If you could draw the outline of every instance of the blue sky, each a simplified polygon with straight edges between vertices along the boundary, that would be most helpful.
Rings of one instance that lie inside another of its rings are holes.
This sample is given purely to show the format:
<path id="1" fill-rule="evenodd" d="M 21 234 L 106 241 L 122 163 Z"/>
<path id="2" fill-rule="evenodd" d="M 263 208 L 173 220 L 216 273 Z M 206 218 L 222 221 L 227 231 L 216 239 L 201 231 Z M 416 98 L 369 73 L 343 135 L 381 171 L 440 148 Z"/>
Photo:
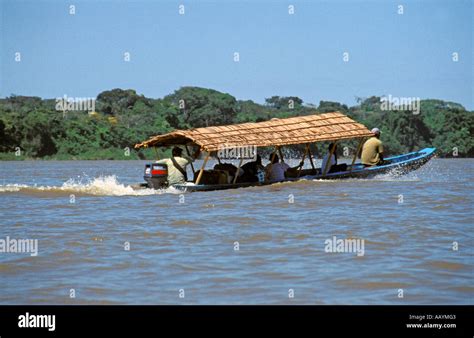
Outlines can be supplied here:
<path id="1" fill-rule="evenodd" d="M 0 0 L 1 21 L 0 64 L 0 96 L 29 95 L 51 98 L 66 95 L 70 97 L 94 97 L 102 91 L 114 88 L 131 88 L 149 97 L 161 97 L 183 86 L 201 86 L 229 93 L 240 99 L 251 99 L 260 103 L 272 95 L 293 95 L 301 97 L 305 102 L 318 104 L 320 100 L 332 100 L 354 105 L 356 96 L 387 95 L 407 97 L 436 98 L 458 102 L 473 110 L 473 0 L 417 1 L 131 1 L 22 1 Z M 76 5 L 76 15 L 69 15 L 70 4 Z M 185 5 L 185 16 L 178 13 L 180 3 Z M 294 5 L 295 15 L 288 15 L 288 5 Z M 124 52 L 130 52 L 131 62 L 124 62 Z M 343 62 L 343 52 L 349 52 L 349 62 Z M 21 62 L 14 61 L 16 52 L 21 52 Z M 451 55 L 458 52 L 459 62 L 453 62 Z M 240 54 L 240 62 L 234 62 L 234 51 Z M 399 4 L 403 5 L 404 15 L 397 14 Z"/>

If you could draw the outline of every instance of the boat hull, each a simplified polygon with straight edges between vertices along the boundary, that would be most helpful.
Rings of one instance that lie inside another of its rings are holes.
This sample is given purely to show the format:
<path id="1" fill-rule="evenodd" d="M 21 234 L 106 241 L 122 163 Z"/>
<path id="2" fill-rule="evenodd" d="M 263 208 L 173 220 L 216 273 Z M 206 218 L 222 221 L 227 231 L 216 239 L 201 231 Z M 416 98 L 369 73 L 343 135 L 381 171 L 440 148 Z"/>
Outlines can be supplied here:
<path id="1" fill-rule="evenodd" d="M 418 169 L 429 161 L 435 154 L 436 148 L 426 148 L 419 151 L 392 157 L 385 159 L 385 164 L 371 167 L 365 167 L 361 164 L 355 164 L 351 171 L 340 172 L 328 174 L 324 176 L 320 175 L 315 175 L 315 178 L 322 179 L 333 179 L 356 178 L 368 178 L 383 174 L 390 173 L 396 175 L 403 175 Z"/>
<path id="2" fill-rule="evenodd" d="M 383 174 L 403 175 L 418 169 L 429 161 L 435 154 L 436 148 L 426 148 L 419 151 L 392 157 L 385 159 L 384 165 L 369 167 L 365 167 L 361 164 L 356 164 L 351 168 L 350 165 L 347 171 L 331 173 L 326 175 L 320 175 L 320 169 L 315 170 L 315 174 L 306 175 L 296 178 L 288 178 L 283 182 L 289 182 L 301 180 L 329 179 L 368 178 Z M 175 185 L 174 187 L 184 192 L 203 191 L 209 191 L 231 189 L 255 186 L 263 186 L 275 183 L 237 183 L 235 184 L 209 185 L 193 185 L 183 184 Z"/>

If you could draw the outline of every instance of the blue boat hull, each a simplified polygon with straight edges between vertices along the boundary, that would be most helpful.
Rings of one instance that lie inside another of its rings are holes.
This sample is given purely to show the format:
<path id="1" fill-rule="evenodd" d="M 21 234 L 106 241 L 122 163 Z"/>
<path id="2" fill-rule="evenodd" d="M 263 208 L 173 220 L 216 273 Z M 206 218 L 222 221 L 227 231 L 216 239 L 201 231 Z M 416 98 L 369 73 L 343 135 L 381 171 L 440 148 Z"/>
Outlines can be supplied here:
<path id="1" fill-rule="evenodd" d="M 309 170 L 305 170 L 304 174 L 297 178 L 289 178 L 284 181 L 297 181 L 303 179 L 336 179 L 359 178 L 370 178 L 382 174 L 390 173 L 396 175 L 403 175 L 418 169 L 429 161 L 435 154 L 436 148 L 426 148 L 419 151 L 396 156 L 384 159 L 384 165 L 369 167 L 363 167 L 365 166 L 357 162 L 352 168 L 349 166 L 347 171 L 330 173 L 324 176 L 320 174 L 321 169 Z M 175 185 L 174 187 L 184 192 L 201 191 L 208 191 L 230 189 L 245 187 L 269 185 L 274 183 L 238 183 L 236 184 L 206 185 Z"/>
<path id="2" fill-rule="evenodd" d="M 314 175 L 313 177 L 317 179 L 331 179 L 354 178 L 369 178 L 381 174 L 391 173 L 397 175 L 403 175 L 415 170 L 416 170 L 428 162 L 435 154 L 436 148 L 426 148 L 419 151 L 396 156 L 388 158 L 386 158 L 383 165 L 369 167 L 365 167 L 361 164 L 355 164 L 351 172 L 350 170 L 343 172 L 330 173 L 324 176 L 320 175 Z"/>

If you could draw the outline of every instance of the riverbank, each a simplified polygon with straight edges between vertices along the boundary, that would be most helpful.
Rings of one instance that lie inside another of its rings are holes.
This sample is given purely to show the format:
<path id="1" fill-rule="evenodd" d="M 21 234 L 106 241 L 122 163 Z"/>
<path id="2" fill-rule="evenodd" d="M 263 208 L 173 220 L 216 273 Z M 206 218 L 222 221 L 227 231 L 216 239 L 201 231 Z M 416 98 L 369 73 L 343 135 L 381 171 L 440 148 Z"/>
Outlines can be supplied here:
<path id="1" fill-rule="evenodd" d="M 104 150 L 103 152 L 85 153 L 81 155 L 75 155 L 63 154 L 50 156 L 38 157 L 37 158 L 20 155 L 18 156 L 13 153 L 0 153 L 0 161 L 68 161 L 72 160 L 89 161 L 114 160 L 118 161 L 129 160 L 133 161 L 136 160 L 155 160 L 158 158 L 163 158 L 171 156 L 169 151 L 159 151 L 157 155 L 152 149 L 148 149 L 139 153 L 133 150 L 128 154 L 124 151 L 120 149 Z M 439 158 L 452 159 L 472 158 L 474 157 L 460 156 L 455 157 L 441 156 L 436 156 Z M 344 158 L 340 157 L 338 158 L 341 160 Z M 399 154 L 391 154 L 394 155 L 401 155 Z M 353 159 L 348 157 L 349 160 Z"/>
<path id="2" fill-rule="evenodd" d="M 158 153 L 151 149 L 146 149 L 139 152 L 132 149 L 105 149 L 101 151 L 96 151 L 86 152 L 80 155 L 64 154 L 58 154 L 40 157 L 33 157 L 25 155 L 21 151 L 17 153 L 13 152 L 5 153 L 0 153 L 0 161 L 24 161 L 28 160 L 35 161 L 56 161 L 79 160 L 97 161 L 104 160 L 152 160 L 158 157 L 160 158 L 170 156 L 170 151 L 163 151 L 159 150 Z"/>

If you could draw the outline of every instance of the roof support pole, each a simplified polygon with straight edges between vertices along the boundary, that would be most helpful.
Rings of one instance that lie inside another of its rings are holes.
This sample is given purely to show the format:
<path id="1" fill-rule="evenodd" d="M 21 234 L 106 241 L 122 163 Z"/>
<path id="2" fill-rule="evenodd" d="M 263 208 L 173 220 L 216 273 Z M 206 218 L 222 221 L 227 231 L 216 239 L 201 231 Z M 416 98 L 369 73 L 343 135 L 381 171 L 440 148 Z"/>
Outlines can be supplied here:
<path id="1" fill-rule="evenodd" d="M 361 137 L 359 142 L 358 147 L 355 153 L 351 164 L 350 173 L 352 173 L 355 162 L 358 155 L 364 142 L 365 137 Z"/>
<path id="2" fill-rule="evenodd" d="M 198 185 L 200 181 L 203 174 L 203 172 L 208 160 L 209 160 L 210 154 L 211 153 L 208 153 L 199 172 L 198 176 L 196 180 L 195 184 Z"/>
<path id="3" fill-rule="evenodd" d="M 272 165 L 276 155 L 276 153 L 279 147 L 277 146 L 275 146 L 275 150 L 272 154 L 270 161 L 270 165 L 268 165 L 267 169 L 265 171 L 265 180 L 268 181 L 269 171 L 270 173 L 271 167 L 271 163 Z"/>
<path id="4" fill-rule="evenodd" d="M 307 145 L 308 149 L 308 153 L 312 169 L 313 169 L 314 171 L 315 167 L 313 160 L 312 155 L 310 148 L 310 144 L 308 143 Z"/>
<path id="5" fill-rule="evenodd" d="M 192 157 L 186 144 L 185 147 L 185 148 L 188 156 L 191 157 Z M 190 162 L 191 167 L 193 172 L 193 178 L 195 174 L 195 170 L 192 162 Z"/>
<path id="6" fill-rule="evenodd" d="M 305 151 L 303 155 L 302 160 L 301 162 L 304 163 L 304 162 L 309 150 L 309 144 L 306 144 Z M 301 165 L 298 169 L 297 178 L 301 177 L 300 176 L 303 165 Z"/>
<path id="7" fill-rule="evenodd" d="M 156 157 L 156 160 L 159 160 L 159 156 L 158 151 L 156 147 L 153 147 Z"/>
<path id="8" fill-rule="evenodd" d="M 322 176 L 325 176 L 327 173 L 330 164 L 332 159 L 332 155 L 333 155 L 336 148 L 337 143 L 337 139 L 335 142 L 334 140 L 333 146 L 331 148 L 329 156 L 324 169 L 322 173 Z"/>
<path id="9" fill-rule="evenodd" d="M 243 158 L 241 158 L 239 162 L 239 164 L 237 170 L 236 170 L 233 182 L 233 184 L 237 184 L 236 183 L 238 177 L 238 174 L 240 170 L 241 166 L 243 162 Z"/>
<path id="10" fill-rule="evenodd" d="M 278 146 L 276 146 L 271 158 L 270 162 L 273 163 L 274 159 L 275 159 L 276 153 L 278 149 Z"/>
<path id="11" fill-rule="evenodd" d="M 284 158 L 282 153 L 281 148 L 282 147 L 278 146 L 277 147 L 279 154 L 281 162 L 284 162 Z"/>

